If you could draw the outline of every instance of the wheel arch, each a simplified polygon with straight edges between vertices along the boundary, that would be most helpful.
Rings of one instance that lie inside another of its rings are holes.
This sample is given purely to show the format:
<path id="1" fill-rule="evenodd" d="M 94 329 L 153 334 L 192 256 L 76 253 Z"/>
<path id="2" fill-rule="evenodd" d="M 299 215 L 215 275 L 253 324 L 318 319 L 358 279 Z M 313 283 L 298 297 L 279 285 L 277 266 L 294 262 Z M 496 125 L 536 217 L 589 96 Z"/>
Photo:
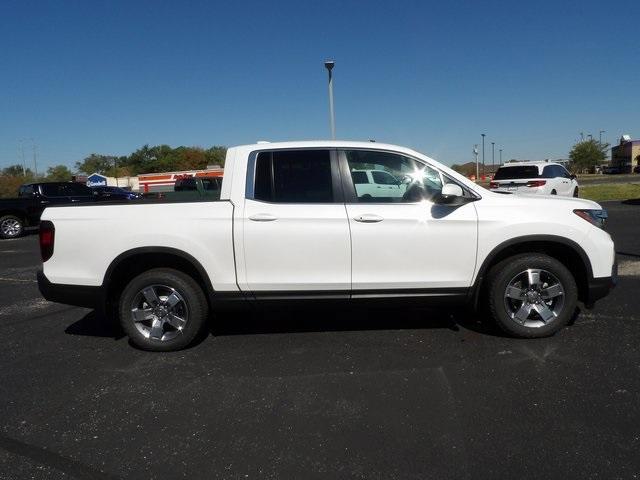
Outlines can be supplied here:
<path id="1" fill-rule="evenodd" d="M 485 258 L 477 273 L 472 289 L 474 306 L 477 306 L 479 294 L 483 286 L 483 280 L 491 267 L 501 261 L 511 256 L 522 253 L 541 253 L 551 256 L 565 265 L 574 276 L 578 287 L 579 299 L 583 301 L 588 300 L 588 288 L 589 280 L 593 278 L 592 266 L 588 256 L 579 244 L 567 238 L 553 235 L 528 235 L 510 239 L 496 246 Z"/>
<path id="2" fill-rule="evenodd" d="M 191 255 L 181 250 L 169 247 L 141 247 L 132 249 L 119 254 L 109 265 L 104 276 L 102 286 L 105 292 L 108 303 L 120 292 L 131 278 L 153 268 L 172 268 L 183 272 L 191 276 L 201 287 L 210 304 L 214 291 L 213 286 L 209 276 L 200 262 Z"/>

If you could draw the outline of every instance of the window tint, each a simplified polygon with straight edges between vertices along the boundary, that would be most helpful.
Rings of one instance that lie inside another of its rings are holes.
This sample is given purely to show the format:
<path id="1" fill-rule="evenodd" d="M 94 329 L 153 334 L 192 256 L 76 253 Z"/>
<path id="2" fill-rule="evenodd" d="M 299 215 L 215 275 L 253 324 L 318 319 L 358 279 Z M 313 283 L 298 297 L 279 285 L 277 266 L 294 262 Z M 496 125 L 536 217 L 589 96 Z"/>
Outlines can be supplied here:
<path id="1" fill-rule="evenodd" d="M 352 176 L 370 171 L 376 184 L 353 182 L 358 202 L 397 203 L 417 202 L 427 199 L 431 199 L 440 194 L 442 187 L 442 179 L 438 171 L 428 166 L 402 155 L 376 151 L 352 150 L 345 153 Z"/>
<path id="2" fill-rule="evenodd" d="M 539 174 L 538 166 L 533 165 L 527 166 L 504 166 L 499 168 L 496 173 L 494 177 L 495 180 L 522 179 L 538 178 Z"/>
<path id="3" fill-rule="evenodd" d="M 42 184 L 41 187 L 43 195 L 47 197 L 58 197 L 67 196 L 62 189 L 63 185 L 57 184 Z"/>
<path id="4" fill-rule="evenodd" d="M 34 191 L 33 186 L 31 185 L 25 185 L 20 187 L 19 192 L 19 196 L 32 196 Z"/>
<path id="5" fill-rule="evenodd" d="M 368 177 L 366 172 L 360 171 L 352 171 L 351 173 L 352 179 L 354 184 L 368 184 L 369 182 Z"/>
<path id="6" fill-rule="evenodd" d="M 380 171 L 371 171 L 373 179 L 375 184 L 391 185 L 395 185 L 399 183 L 398 179 L 397 179 L 392 175 L 386 172 Z"/>
<path id="7" fill-rule="evenodd" d="M 259 200 L 283 203 L 333 203 L 333 193 L 330 155 L 329 151 L 315 150 L 297 150 L 295 151 L 265 152 L 259 154 L 256 161 L 254 192 L 254 199 Z"/>
<path id="8" fill-rule="evenodd" d="M 84 185 L 76 183 L 69 183 L 61 186 L 63 194 L 69 196 L 92 196 L 92 190 L 88 187 Z"/>

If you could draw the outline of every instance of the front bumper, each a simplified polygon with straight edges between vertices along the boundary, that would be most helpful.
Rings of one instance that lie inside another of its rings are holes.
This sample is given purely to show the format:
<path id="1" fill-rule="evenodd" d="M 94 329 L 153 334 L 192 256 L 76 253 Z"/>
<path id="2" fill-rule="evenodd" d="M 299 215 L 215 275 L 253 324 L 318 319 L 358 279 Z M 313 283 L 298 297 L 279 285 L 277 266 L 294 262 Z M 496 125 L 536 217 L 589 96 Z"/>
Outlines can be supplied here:
<path id="1" fill-rule="evenodd" d="M 59 284 L 51 283 L 44 274 L 43 270 L 38 270 L 37 277 L 38 287 L 42 295 L 46 300 L 59 303 L 87 308 L 100 309 L 104 307 L 105 303 L 104 289 L 100 286 L 90 286 Z"/>
<path id="2" fill-rule="evenodd" d="M 596 301 L 607 296 L 610 292 L 618 283 L 618 265 L 615 261 L 612 267 L 611 277 L 607 277 L 591 278 L 588 284 L 588 298 L 586 304 L 590 306 Z"/>

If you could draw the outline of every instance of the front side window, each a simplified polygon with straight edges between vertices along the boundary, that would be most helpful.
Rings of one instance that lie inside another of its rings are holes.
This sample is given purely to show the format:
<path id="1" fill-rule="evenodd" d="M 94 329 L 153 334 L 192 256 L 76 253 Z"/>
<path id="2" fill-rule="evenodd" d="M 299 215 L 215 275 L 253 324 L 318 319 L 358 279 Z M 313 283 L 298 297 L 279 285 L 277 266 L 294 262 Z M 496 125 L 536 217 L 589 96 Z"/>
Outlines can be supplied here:
<path id="1" fill-rule="evenodd" d="M 254 199 L 278 203 L 330 203 L 334 202 L 330 154 L 329 150 L 292 150 L 290 151 L 262 152 L 257 155 L 255 169 Z"/>
<path id="2" fill-rule="evenodd" d="M 353 150 L 344 152 L 353 181 L 358 202 L 391 203 L 409 203 L 432 199 L 440 194 L 442 189 L 442 178 L 439 172 L 427 165 L 423 164 L 403 155 L 377 151 Z M 362 183 L 356 182 L 356 174 L 366 174 L 368 171 L 375 183 Z"/>

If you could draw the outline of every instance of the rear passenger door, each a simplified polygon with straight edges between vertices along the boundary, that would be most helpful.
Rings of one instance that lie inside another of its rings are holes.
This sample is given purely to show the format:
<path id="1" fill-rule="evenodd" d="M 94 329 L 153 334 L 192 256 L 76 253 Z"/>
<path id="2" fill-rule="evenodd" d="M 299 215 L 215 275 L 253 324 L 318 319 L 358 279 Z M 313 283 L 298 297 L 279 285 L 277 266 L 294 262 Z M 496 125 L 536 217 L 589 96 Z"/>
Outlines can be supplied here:
<path id="1" fill-rule="evenodd" d="M 245 200 L 241 217 L 243 225 L 242 251 L 238 253 L 238 279 L 242 289 L 252 291 L 257 297 L 300 293 L 311 294 L 315 291 L 335 297 L 348 298 L 351 280 L 351 251 L 349 226 L 343 201 L 336 152 L 328 149 L 298 149 L 294 150 L 264 151 L 252 154 L 249 159 Z"/>

